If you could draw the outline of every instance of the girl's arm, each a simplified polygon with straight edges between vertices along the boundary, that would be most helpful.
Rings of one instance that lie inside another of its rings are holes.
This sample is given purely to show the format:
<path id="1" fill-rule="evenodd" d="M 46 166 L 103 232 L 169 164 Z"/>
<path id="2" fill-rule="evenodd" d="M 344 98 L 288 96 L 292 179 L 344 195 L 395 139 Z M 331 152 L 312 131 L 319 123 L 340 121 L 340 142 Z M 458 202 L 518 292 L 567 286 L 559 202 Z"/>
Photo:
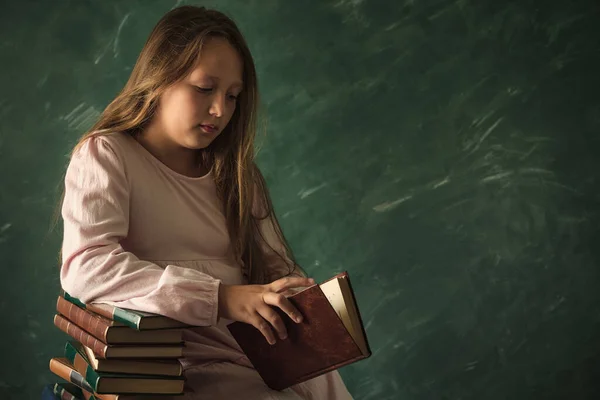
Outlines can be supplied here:
<path id="1" fill-rule="evenodd" d="M 165 268 L 139 259 L 133 254 L 124 250 L 120 243 L 128 234 L 130 190 L 124 166 L 105 138 L 99 137 L 87 140 L 73 156 L 68 167 L 65 179 L 65 195 L 62 211 L 64 223 L 64 237 L 62 250 L 61 283 L 64 290 L 86 303 L 93 302 L 104 302 L 120 307 L 160 314 L 195 326 L 208 326 L 217 324 L 218 308 L 218 292 L 220 281 L 196 270 L 170 265 Z"/>

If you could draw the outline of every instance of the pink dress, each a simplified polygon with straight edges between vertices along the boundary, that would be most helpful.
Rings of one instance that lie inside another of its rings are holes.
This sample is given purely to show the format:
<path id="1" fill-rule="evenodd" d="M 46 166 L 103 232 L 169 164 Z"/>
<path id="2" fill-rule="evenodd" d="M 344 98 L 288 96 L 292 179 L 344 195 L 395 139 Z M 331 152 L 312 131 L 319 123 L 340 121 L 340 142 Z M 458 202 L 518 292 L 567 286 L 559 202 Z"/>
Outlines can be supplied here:
<path id="1" fill-rule="evenodd" d="M 185 331 L 185 355 L 182 361 L 189 391 L 183 399 L 352 399 L 337 371 L 333 372 L 281 391 L 273 391 L 265 385 L 226 328 L 230 321 L 217 317 L 219 283 L 230 284 L 246 284 L 240 265 L 231 256 L 229 236 L 211 173 L 199 178 L 188 177 L 177 173 L 163 164 L 130 136 L 120 133 L 111 133 L 87 141 L 71 159 L 65 178 L 65 196 L 62 214 L 64 221 L 64 238 L 62 250 L 61 284 L 66 291 L 85 302 L 103 302 L 123 307 L 164 315 L 199 327 Z M 273 280 L 284 274 L 283 265 L 274 260 L 269 267 Z M 271 237 L 268 227 L 263 227 L 266 237 Z M 270 242 L 276 248 L 281 249 L 281 244 Z"/>

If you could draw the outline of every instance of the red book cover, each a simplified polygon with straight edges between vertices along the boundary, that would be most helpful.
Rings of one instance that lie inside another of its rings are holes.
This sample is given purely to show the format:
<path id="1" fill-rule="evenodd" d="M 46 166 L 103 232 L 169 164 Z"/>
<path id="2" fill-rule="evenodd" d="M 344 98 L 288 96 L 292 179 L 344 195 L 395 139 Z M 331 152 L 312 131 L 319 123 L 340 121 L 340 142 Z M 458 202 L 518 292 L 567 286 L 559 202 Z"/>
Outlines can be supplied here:
<path id="1" fill-rule="evenodd" d="M 259 330 L 249 324 L 238 322 L 227 325 L 230 331 L 266 384 L 273 389 L 280 390 L 323 374 L 368 357 L 371 353 L 349 281 L 348 273 L 342 273 L 330 279 L 346 280 L 350 300 L 356 308 L 358 325 L 356 330 L 364 341 L 362 347 L 355 340 L 319 285 L 312 286 L 289 297 L 290 301 L 304 317 L 303 322 L 299 324 L 294 322 L 278 308 L 274 308 L 281 316 L 287 328 L 288 338 L 284 340 L 278 340 L 274 345 L 270 345 Z"/>
<path id="2" fill-rule="evenodd" d="M 106 358 L 106 351 L 108 346 L 95 337 L 86 332 L 62 316 L 57 314 L 54 318 L 54 323 L 58 328 L 84 345 L 88 347 L 101 358 Z"/>
<path id="3" fill-rule="evenodd" d="M 181 358 L 183 355 L 183 343 L 162 345 L 154 344 L 111 345 L 107 345 L 85 331 L 67 319 L 62 316 L 57 314 L 54 318 L 54 324 L 60 329 L 79 342 L 93 351 L 97 358 L 106 359 L 116 359 L 123 358 L 132 359 L 173 358 Z"/>
<path id="4" fill-rule="evenodd" d="M 149 330 L 140 331 L 129 327 L 120 322 L 114 321 L 90 311 L 79 307 L 61 296 L 58 296 L 56 309 L 60 314 L 79 327 L 104 343 L 109 345 L 114 344 L 173 344 L 182 342 L 182 329 L 171 329 Z"/>
<path id="5" fill-rule="evenodd" d="M 59 296 L 57 300 L 56 310 L 62 315 L 75 324 L 84 330 L 105 343 L 107 343 L 107 337 L 108 329 L 112 326 L 116 326 L 113 321 L 80 308 L 72 303 Z"/>

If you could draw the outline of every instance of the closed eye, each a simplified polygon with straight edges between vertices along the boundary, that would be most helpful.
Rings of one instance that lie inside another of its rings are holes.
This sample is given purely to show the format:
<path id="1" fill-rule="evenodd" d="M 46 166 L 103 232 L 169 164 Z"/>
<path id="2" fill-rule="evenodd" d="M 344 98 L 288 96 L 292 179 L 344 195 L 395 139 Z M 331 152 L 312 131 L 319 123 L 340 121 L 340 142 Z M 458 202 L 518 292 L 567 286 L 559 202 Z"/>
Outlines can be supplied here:
<path id="1" fill-rule="evenodd" d="M 212 88 L 205 88 L 197 86 L 195 86 L 196 90 L 203 93 L 208 93 L 212 91 Z"/>
<path id="2" fill-rule="evenodd" d="M 211 93 L 213 90 L 213 88 L 206 88 L 198 86 L 195 86 L 195 88 L 198 92 L 203 93 Z M 232 101 L 236 101 L 237 100 L 239 95 L 234 95 L 230 94 L 229 96 L 228 94 L 228 99 Z"/>

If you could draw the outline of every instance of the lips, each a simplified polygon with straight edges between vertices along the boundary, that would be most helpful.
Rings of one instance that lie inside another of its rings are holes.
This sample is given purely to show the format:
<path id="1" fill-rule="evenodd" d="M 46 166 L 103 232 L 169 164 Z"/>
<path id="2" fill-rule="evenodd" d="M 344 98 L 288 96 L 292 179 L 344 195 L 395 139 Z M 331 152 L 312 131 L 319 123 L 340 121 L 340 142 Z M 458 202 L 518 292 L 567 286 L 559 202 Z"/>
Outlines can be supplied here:
<path id="1" fill-rule="evenodd" d="M 214 125 L 210 124 L 201 124 L 200 126 L 202 130 L 203 130 L 208 133 L 214 133 L 218 131 L 218 127 Z"/>

